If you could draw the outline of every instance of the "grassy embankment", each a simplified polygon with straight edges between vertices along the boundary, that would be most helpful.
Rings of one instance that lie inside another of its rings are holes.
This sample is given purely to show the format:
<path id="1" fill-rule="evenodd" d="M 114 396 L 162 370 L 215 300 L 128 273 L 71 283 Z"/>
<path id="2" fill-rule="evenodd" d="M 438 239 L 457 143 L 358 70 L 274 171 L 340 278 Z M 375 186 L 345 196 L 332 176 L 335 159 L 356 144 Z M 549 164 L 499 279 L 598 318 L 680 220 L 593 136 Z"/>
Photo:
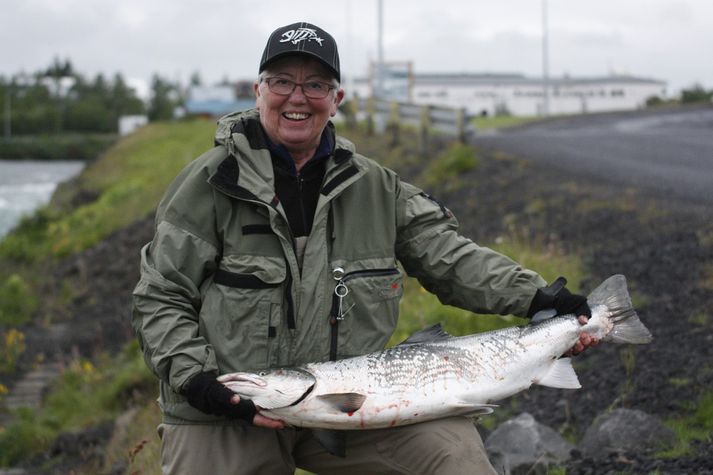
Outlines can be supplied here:
<path id="1" fill-rule="evenodd" d="M 185 164 L 209 146 L 214 126 L 209 122 L 152 125 L 121 141 L 100 159 L 94 162 L 83 172 L 74 189 L 59 190 L 51 205 L 23 223 L 19 230 L 0 243 L 1 281 L 6 287 L 10 278 L 28 293 L 38 285 L 32 269 L 49 259 L 56 259 L 87 248 L 99 242 L 110 233 L 151 212 L 169 182 Z M 116 462 L 125 461 L 131 473 L 157 473 L 158 442 L 154 432 L 159 416 L 151 391 L 136 390 L 155 386 L 153 377 L 144 366 L 135 344 L 129 344 L 122 355 L 92 362 L 78 361 L 68 369 L 48 397 L 44 407 L 34 413 L 21 411 L 14 423 L 0 430 L 0 466 L 14 464 L 46 449 L 59 432 L 77 430 L 115 419 L 123 413 L 130 422 L 114 435 L 102 464 L 87 469 L 87 473 L 99 469 L 105 470 Z M 442 305 L 415 282 L 408 280 L 402 306 L 402 318 L 391 342 L 398 342 L 414 331 L 432 323 L 443 322 L 446 329 L 453 334 L 473 333 L 518 323 L 514 317 L 481 316 L 475 319 L 467 312 Z M 457 145 L 430 163 L 420 165 L 408 150 L 387 147 L 386 138 L 367 137 L 358 132 L 347 132 L 361 151 L 397 169 L 402 162 L 412 167 L 429 167 L 430 173 L 421 174 L 447 180 L 478 167 L 478 161 L 473 149 Z M 568 275 L 575 288 L 582 273 L 577 257 L 557 255 L 511 238 L 495 247 L 551 279 L 562 273 Z M 69 205 L 80 190 L 94 194 L 97 199 L 79 207 Z M 17 318 L 12 309 L 12 321 L 3 322 L 4 336 L 30 317 Z M 19 311 L 31 314 L 32 308 Z"/>
<path id="2" fill-rule="evenodd" d="M 482 117 L 476 117 L 472 119 L 472 122 L 478 131 L 487 131 L 491 130 L 517 126 L 540 120 L 538 117 L 519 117 L 507 115 L 502 116 Z"/>
<path id="3" fill-rule="evenodd" d="M 0 336 L 3 342 L 0 358 L 0 379 L 14 373 L 17 360 L 25 349 L 23 325 L 29 322 L 40 305 L 45 303 L 38 292 L 47 274 L 44 270 L 61 258 L 93 246 L 110 234 L 152 211 L 169 182 L 183 166 L 211 145 L 213 124 L 205 122 L 152 125 L 121 141 L 99 159 L 91 163 L 71 187 L 59 187 L 50 204 L 22 222 L 16 230 L 0 243 Z M 141 404 L 153 399 L 155 385 L 134 344 L 129 347 L 124 355 L 98 362 L 79 361 L 67 369 L 40 411 L 20 411 L 15 421 L 0 429 L 0 466 L 15 464 L 47 449 L 59 432 L 80 429 L 113 419 L 133 403 L 131 393 L 144 384 L 151 385 L 151 397 Z M 84 195 L 97 198 L 83 204 L 75 205 L 76 197 Z M 45 313 L 44 320 L 38 324 L 52 323 L 52 316 Z M 8 389 L 0 384 L 0 399 Z M 69 301 L 73 289 L 67 289 L 65 299 Z"/>

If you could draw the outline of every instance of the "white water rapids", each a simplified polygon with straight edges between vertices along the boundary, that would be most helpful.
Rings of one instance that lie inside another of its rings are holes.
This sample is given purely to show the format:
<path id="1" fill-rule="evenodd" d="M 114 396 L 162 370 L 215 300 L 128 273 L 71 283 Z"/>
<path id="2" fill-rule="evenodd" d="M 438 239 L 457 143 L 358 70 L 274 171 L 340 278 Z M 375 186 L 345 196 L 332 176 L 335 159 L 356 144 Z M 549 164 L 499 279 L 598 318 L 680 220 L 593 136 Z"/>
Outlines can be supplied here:
<path id="1" fill-rule="evenodd" d="M 84 162 L 77 161 L 0 160 L 0 239 L 16 226 L 22 217 L 30 214 L 49 201 L 58 184 L 78 174 L 84 166 Z"/>

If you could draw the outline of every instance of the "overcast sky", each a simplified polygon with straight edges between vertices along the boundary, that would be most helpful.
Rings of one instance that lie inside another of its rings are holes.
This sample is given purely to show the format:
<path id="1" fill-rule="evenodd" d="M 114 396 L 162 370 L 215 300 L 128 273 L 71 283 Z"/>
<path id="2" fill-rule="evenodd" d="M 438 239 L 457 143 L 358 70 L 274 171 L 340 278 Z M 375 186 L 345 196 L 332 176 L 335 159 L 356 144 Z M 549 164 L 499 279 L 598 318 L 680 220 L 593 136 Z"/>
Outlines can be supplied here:
<path id="1" fill-rule="evenodd" d="M 377 0 L 0 0 L 0 74 L 7 76 L 22 71 L 31 72 L 48 67 L 54 57 L 69 58 L 78 71 L 93 78 L 98 71 L 110 76 L 117 72 L 134 81 L 148 81 L 153 73 L 187 82 L 193 71 L 198 71 L 206 84 L 225 79 L 254 79 L 266 39 L 274 28 L 297 21 L 311 21 L 331 33 L 339 43 L 343 78 L 365 75 L 370 60 L 377 58 Z M 713 62 L 709 56 L 713 41 L 713 0 L 548 0 L 549 64 L 550 76 L 601 76 L 616 72 L 667 81 L 670 95 L 697 82 L 713 89 Z M 384 54 L 386 61 L 413 61 L 415 72 L 511 72 L 542 76 L 542 0 L 384 0 Z"/>

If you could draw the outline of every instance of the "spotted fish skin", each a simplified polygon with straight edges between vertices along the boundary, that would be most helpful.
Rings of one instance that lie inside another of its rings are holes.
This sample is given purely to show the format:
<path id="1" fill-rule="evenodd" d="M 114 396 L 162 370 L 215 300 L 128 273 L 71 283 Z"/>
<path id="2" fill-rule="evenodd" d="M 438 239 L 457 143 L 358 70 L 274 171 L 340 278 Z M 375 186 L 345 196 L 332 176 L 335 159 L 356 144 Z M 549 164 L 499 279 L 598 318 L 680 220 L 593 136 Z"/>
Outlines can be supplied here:
<path id="1" fill-rule="evenodd" d="M 229 388 L 243 397 L 251 398 L 265 416 L 282 420 L 293 426 L 332 429 L 370 429 L 392 427 L 457 415 L 472 415 L 492 412 L 495 402 L 527 389 L 533 384 L 562 388 L 579 388 L 580 384 L 568 358 L 562 358 L 584 332 L 619 343 L 649 343 L 652 337 L 632 308 L 624 277 L 617 275 L 609 278 L 588 296 L 592 317 L 586 325 L 581 325 L 575 315 L 556 316 L 540 323 L 459 337 L 449 336 L 437 325 L 415 334 L 400 345 L 367 355 L 331 362 L 312 363 L 293 368 L 280 368 L 259 373 L 231 373 L 218 378 Z"/>

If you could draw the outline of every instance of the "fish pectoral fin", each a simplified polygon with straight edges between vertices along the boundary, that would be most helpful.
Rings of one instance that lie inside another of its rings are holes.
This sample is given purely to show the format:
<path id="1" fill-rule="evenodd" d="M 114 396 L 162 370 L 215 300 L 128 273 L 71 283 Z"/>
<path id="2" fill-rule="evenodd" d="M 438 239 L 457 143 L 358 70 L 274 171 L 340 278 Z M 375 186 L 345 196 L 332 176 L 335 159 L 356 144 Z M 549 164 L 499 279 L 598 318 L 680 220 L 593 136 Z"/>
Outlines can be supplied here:
<path id="1" fill-rule="evenodd" d="M 365 395 L 358 393 L 351 392 L 349 393 L 335 393 L 319 395 L 316 397 L 338 410 L 345 413 L 354 412 L 360 409 L 366 398 Z"/>
<path id="2" fill-rule="evenodd" d="M 488 404 L 484 404 L 479 406 L 474 411 L 468 414 L 470 416 L 474 416 L 485 415 L 490 414 L 494 412 L 495 408 L 500 407 L 497 405 Z"/>
<path id="3" fill-rule="evenodd" d="M 346 456 L 346 432 L 342 431 L 326 429 L 312 429 L 312 432 L 315 437 L 327 452 L 333 455 L 343 458 Z"/>
<path id="4" fill-rule="evenodd" d="M 488 414 L 493 413 L 495 408 L 499 407 L 498 405 L 485 403 L 475 402 L 468 401 L 464 399 L 459 399 L 450 404 L 454 407 L 469 409 L 461 415 L 467 416 L 471 416 L 484 415 Z"/>
<path id="5" fill-rule="evenodd" d="M 582 387 L 572 366 L 570 358 L 561 358 L 555 360 L 544 375 L 537 380 L 533 381 L 536 384 L 555 388 L 572 389 L 577 389 Z"/>

